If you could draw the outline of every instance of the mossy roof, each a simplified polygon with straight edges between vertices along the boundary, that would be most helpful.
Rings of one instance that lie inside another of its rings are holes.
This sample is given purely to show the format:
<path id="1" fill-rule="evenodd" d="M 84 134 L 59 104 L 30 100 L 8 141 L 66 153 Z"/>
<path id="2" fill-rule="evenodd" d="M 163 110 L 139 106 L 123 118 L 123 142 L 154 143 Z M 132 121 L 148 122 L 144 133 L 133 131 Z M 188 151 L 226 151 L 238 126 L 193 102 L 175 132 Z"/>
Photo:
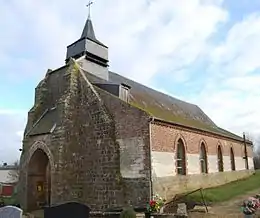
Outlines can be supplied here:
<path id="1" fill-rule="evenodd" d="M 232 133 L 217 126 L 197 105 L 186 102 L 165 94 L 152 89 L 148 87 L 122 76 L 113 72 L 109 72 L 109 81 L 104 80 L 89 73 L 85 72 L 88 79 L 91 83 L 108 84 L 125 84 L 131 87 L 130 91 L 129 102 L 132 105 L 146 112 L 150 115 L 160 120 L 193 128 L 204 131 L 210 132 L 238 140 L 242 142 L 243 138 Z M 48 110 L 46 114 L 42 117 L 30 132 L 29 135 L 35 135 L 39 134 L 50 133 L 51 130 L 56 122 L 57 116 L 58 115 L 56 110 Z M 63 67 L 51 72 L 52 73 L 65 73 L 67 69 L 67 66 L 63 66 Z"/>
<path id="2" fill-rule="evenodd" d="M 104 80 L 87 73 L 87 76 L 91 83 L 96 83 L 125 84 L 131 86 L 130 92 L 130 96 L 129 103 L 134 106 L 146 112 L 152 116 L 163 121 L 186 126 L 200 130 L 214 133 L 219 135 L 228 137 L 242 142 L 243 138 L 232 133 L 217 126 L 197 105 L 186 102 L 165 94 L 150 88 L 120 75 L 113 72 L 109 72 L 109 81 Z"/>

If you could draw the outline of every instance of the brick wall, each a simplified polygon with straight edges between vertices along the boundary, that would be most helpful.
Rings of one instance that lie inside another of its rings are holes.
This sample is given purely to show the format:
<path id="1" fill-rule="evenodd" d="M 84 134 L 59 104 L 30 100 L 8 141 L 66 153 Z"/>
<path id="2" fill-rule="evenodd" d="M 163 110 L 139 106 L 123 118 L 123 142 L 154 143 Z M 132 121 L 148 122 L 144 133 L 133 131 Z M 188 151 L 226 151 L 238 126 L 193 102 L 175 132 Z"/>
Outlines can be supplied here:
<path id="1" fill-rule="evenodd" d="M 247 172 L 241 174 L 237 173 L 245 170 L 244 149 L 243 142 L 239 142 L 225 138 L 199 132 L 197 132 L 171 125 L 155 122 L 151 124 L 151 129 L 152 135 L 151 139 L 153 182 L 153 186 L 154 192 L 163 190 L 168 193 L 174 194 L 174 192 L 182 192 L 188 189 L 194 189 L 211 185 L 216 185 L 231 181 L 247 175 Z M 180 176 L 176 176 L 176 151 L 177 141 L 181 138 L 184 143 L 185 150 L 187 178 Z M 200 146 L 202 142 L 206 145 L 208 175 L 201 174 L 199 152 L 200 154 Z M 222 149 L 223 159 L 223 163 L 225 174 L 219 173 L 218 167 L 217 148 L 219 144 Z M 233 147 L 236 171 L 231 172 L 231 167 L 230 148 Z M 247 146 L 249 158 L 249 168 L 253 170 L 252 150 L 251 146 Z M 158 185 L 154 185 L 162 183 L 162 189 L 158 188 Z M 210 179 L 215 180 L 216 178 L 216 182 L 210 183 Z M 192 182 L 194 177 L 197 182 Z M 201 181 L 205 179 L 206 182 Z"/>
<path id="2" fill-rule="evenodd" d="M 187 149 L 187 153 L 192 154 L 198 154 L 199 152 L 200 143 L 203 141 L 205 142 L 208 155 L 217 155 L 217 146 L 220 144 L 222 148 L 223 155 L 230 156 L 230 146 L 233 146 L 234 155 L 238 157 L 243 157 L 244 153 L 244 147 L 243 142 L 239 142 L 221 137 L 221 136 L 217 137 L 212 135 L 199 132 L 193 132 L 187 129 L 183 129 L 173 126 L 156 123 L 152 124 L 152 150 L 157 151 L 174 152 L 175 150 L 176 141 L 181 137 L 183 139 Z M 252 147 L 248 146 L 247 149 L 249 157 L 253 157 Z"/>

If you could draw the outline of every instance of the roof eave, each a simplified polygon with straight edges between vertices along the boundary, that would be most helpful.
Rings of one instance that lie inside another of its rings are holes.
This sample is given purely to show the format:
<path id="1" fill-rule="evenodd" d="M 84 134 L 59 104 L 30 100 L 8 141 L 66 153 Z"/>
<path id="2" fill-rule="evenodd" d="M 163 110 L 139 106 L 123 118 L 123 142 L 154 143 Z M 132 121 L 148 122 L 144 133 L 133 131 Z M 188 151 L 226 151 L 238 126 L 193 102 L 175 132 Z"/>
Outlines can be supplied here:
<path id="1" fill-rule="evenodd" d="M 150 117 L 150 122 L 157 121 L 157 122 L 161 122 L 167 124 L 173 125 L 184 128 L 187 128 L 194 131 L 199 131 L 212 134 L 217 136 L 221 136 L 225 138 L 230 139 L 241 142 L 244 142 L 241 136 L 241 140 L 240 140 L 236 138 L 227 136 L 228 135 L 220 134 L 216 133 L 212 131 L 206 130 L 199 128 L 192 127 L 187 125 L 182 124 L 170 121 L 167 121 L 157 117 Z M 247 140 L 246 139 L 246 143 L 252 145 L 254 144 L 251 141 Z"/>

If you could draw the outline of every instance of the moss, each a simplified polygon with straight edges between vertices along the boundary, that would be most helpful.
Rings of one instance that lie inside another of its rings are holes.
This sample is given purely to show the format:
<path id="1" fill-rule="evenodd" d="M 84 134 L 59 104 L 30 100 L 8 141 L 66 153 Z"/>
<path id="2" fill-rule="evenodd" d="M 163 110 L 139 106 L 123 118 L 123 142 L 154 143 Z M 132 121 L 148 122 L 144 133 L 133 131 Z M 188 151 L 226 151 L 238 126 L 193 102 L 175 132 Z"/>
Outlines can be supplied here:
<path id="1" fill-rule="evenodd" d="M 218 127 L 214 127 L 209 125 L 207 125 L 199 121 L 188 119 L 186 119 L 181 116 L 176 115 L 171 112 L 164 109 L 161 109 L 155 105 L 149 104 L 149 102 L 146 106 L 142 105 L 135 101 L 131 101 L 130 104 L 135 107 L 140 109 L 146 112 L 151 116 L 159 118 L 165 121 L 171 122 L 187 126 L 206 131 L 210 131 L 220 135 L 222 135 L 236 139 L 242 140 L 237 137 L 235 135 L 224 130 L 221 131 Z"/>

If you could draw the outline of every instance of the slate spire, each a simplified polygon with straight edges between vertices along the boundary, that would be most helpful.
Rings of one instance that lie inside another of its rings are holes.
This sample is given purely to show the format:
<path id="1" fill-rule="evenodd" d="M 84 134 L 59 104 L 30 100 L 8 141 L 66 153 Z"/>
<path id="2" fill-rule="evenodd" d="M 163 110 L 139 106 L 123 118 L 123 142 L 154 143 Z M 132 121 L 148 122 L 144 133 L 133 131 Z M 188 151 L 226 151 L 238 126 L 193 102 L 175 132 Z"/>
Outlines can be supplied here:
<path id="1" fill-rule="evenodd" d="M 91 6 L 93 3 L 93 1 L 89 0 L 89 3 L 85 6 L 87 6 L 89 10 L 88 13 L 88 17 L 86 22 L 82 33 L 81 38 L 88 38 L 94 41 L 98 41 L 97 40 L 95 36 L 93 25 L 90 17 L 90 12 Z"/>
<path id="2" fill-rule="evenodd" d="M 93 26 L 92 21 L 90 17 L 90 6 L 94 3 L 90 0 L 88 5 L 89 9 L 88 17 L 85 23 L 85 25 L 80 38 L 76 41 L 68 46 L 67 45 L 66 64 L 70 58 L 79 59 L 84 56 L 87 61 L 93 63 L 95 62 L 95 64 L 101 65 L 106 68 L 107 68 L 108 64 L 108 47 L 99 41 L 96 37 Z"/>
<path id="3" fill-rule="evenodd" d="M 93 25 L 91 20 L 90 15 L 89 15 L 86 22 L 82 33 L 81 38 L 88 38 L 94 41 L 97 41 L 97 39 L 96 39 L 94 30 Z"/>

